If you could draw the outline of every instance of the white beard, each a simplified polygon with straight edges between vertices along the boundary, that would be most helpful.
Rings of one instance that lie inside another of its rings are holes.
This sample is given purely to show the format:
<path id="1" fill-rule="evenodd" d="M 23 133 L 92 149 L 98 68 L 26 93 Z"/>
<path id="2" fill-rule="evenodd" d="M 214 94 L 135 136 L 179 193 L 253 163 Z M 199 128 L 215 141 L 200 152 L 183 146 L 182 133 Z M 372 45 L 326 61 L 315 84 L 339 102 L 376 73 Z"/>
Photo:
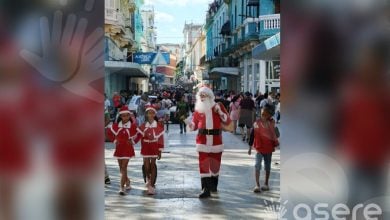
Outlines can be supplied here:
<path id="1" fill-rule="evenodd" d="M 211 110 L 212 108 L 215 104 L 214 100 L 212 100 L 209 98 L 206 99 L 202 102 L 200 98 L 197 98 L 197 100 L 195 106 L 195 110 L 200 113 L 205 113 L 207 110 Z"/>

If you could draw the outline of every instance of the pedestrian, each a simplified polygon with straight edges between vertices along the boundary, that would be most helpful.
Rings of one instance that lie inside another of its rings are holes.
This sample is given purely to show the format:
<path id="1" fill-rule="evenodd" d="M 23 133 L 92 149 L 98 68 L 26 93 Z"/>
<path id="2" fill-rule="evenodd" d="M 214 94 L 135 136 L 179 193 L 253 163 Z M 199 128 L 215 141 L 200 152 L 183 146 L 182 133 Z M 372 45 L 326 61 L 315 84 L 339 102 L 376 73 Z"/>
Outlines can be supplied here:
<path id="1" fill-rule="evenodd" d="M 163 94 L 163 100 L 161 102 L 161 110 L 164 111 L 164 121 L 166 125 L 166 132 L 169 132 L 169 123 L 170 113 L 169 109 L 172 105 L 172 101 L 169 99 L 170 95 L 168 92 L 164 91 Z"/>
<path id="2" fill-rule="evenodd" d="M 116 115 L 118 111 L 121 106 L 121 97 L 118 92 L 114 92 L 112 99 L 112 101 L 114 108 L 115 112 L 114 115 Z"/>
<path id="3" fill-rule="evenodd" d="M 146 108 L 145 122 L 137 129 L 137 135 L 135 139 L 134 138 L 134 143 L 138 143 L 141 139 L 141 154 L 143 158 L 143 168 L 146 185 L 149 195 L 155 195 L 155 185 L 157 176 L 157 172 L 156 159 L 159 160 L 161 159 L 161 153 L 164 147 L 164 128 L 163 124 L 159 123 L 157 117 L 156 118 L 157 110 L 153 106 L 149 105 Z"/>
<path id="4" fill-rule="evenodd" d="M 249 142 L 249 146 L 248 155 L 251 155 L 252 146 L 256 150 L 255 171 L 255 175 L 256 185 L 253 190 L 256 194 L 262 191 L 269 191 L 269 179 L 271 170 L 271 166 L 272 154 L 275 150 L 275 149 L 279 144 L 275 131 L 275 121 L 271 118 L 274 113 L 272 107 L 268 105 L 263 107 L 261 113 L 261 117 L 253 124 L 253 128 L 251 133 L 251 137 Z M 260 188 L 260 177 L 261 163 L 264 158 L 264 167 L 266 172 L 264 186 Z"/>
<path id="5" fill-rule="evenodd" d="M 105 110 L 104 116 L 105 124 L 105 131 L 107 131 L 107 129 L 110 123 L 110 115 L 108 111 L 109 110 Z M 111 182 L 108 171 L 107 172 L 107 168 L 104 160 L 105 176 L 105 184 L 111 184 Z M 107 132 L 105 132 L 105 142 L 108 141 L 109 141 L 108 138 Z"/>
<path id="6" fill-rule="evenodd" d="M 149 100 L 148 96 L 145 92 L 145 94 L 141 95 L 140 102 L 137 109 L 137 117 L 138 125 L 142 124 L 144 122 L 145 116 L 145 106 L 148 104 Z"/>
<path id="7" fill-rule="evenodd" d="M 233 134 L 237 135 L 236 129 L 237 131 L 237 122 L 239 118 L 239 106 L 240 102 L 239 97 L 237 94 L 236 97 L 235 95 L 231 101 L 230 106 L 230 111 L 229 115 L 231 120 L 233 121 L 233 125 L 234 129 Z"/>
<path id="8" fill-rule="evenodd" d="M 182 97 L 178 97 L 179 101 L 177 102 L 176 113 L 175 111 L 175 116 L 177 119 L 179 123 L 180 129 L 180 134 L 183 134 L 183 129 L 185 134 L 186 132 L 186 126 L 184 121 L 189 115 L 189 105 L 184 101 L 185 97 L 184 96 Z"/>
<path id="9" fill-rule="evenodd" d="M 255 111 L 255 106 L 254 102 L 251 98 L 251 94 L 247 91 L 245 94 L 244 100 L 243 98 L 240 102 L 239 109 L 239 125 L 241 132 L 243 141 L 249 141 L 249 138 L 250 130 L 252 127 L 253 123 L 255 120 L 255 115 L 254 117 Z"/>
<path id="10" fill-rule="evenodd" d="M 132 140 L 137 133 L 137 127 L 135 122 L 131 118 L 131 113 L 126 105 L 120 109 L 119 113 L 121 120 L 119 123 L 114 123 L 109 130 L 109 134 L 110 138 L 115 144 L 115 148 L 114 157 L 117 158 L 120 171 L 121 175 L 120 182 L 120 186 L 119 195 L 125 195 L 127 190 L 131 189 L 130 183 L 130 179 L 128 177 L 127 172 L 127 168 L 129 160 L 135 156 L 134 148 L 133 146 L 134 144 Z"/>
<path id="11" fill-rule="evenodd" d="M 276 99 L 275 113 L 275 117 L 276 123 L 280 123 L 281 116 L 280 107 L 281 103 L 280 105 L 280 94 L 279 92 L 276 96 L 275 101 Z"/>
<path id="12" fill-rule="evenodd" d="M 231 121 L 226 110 L 223 105 L 219 103 L 215 103 L 215 98 L 212 90 L 206 86 L 202 86 L 199 90 L 196 96 L 195 112 L 193 113 L 192 122 L 186 121 L 190 130 L 199 130 L 196 139 L 196 146 L 199 156 L 199 165 L 200 171 L 202 192 L 199 196 L 199 198 L 207 198 L 211 196 L 210 192 L 217 192 L 222 153 L 224 146 L 222 140 L 222 124 L 229 125 Z"/>

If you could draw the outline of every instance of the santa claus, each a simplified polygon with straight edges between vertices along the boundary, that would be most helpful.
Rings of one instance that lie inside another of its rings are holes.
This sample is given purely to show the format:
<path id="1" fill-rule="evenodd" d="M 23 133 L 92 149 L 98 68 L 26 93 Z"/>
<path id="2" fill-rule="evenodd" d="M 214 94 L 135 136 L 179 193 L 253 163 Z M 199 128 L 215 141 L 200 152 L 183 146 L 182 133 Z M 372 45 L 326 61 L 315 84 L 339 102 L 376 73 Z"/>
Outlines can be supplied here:
<path id="1" fill-rule="evenodd" d="M 202 86 L 199 90 L 196 96 L 195 112 L 193 114 L 192 121 L 187 123 L 190 130 L 199 130 L 196 139 L 196 147 L 199 154 L 199 164 L 201 180 L 202 192 L 199 196 L 199 198 L 206 198 L 210 197 L 210 192 L 217 192 L 218 180 L 221 162 L 221 158 L 224 146 L 222 142 L 222 125 L 231 123 L 229 116 L 227 111 L 221 103 L 215 103 L 214 99 L 215 99 L 214 95 L 211 89 L 206 86 Z"/>

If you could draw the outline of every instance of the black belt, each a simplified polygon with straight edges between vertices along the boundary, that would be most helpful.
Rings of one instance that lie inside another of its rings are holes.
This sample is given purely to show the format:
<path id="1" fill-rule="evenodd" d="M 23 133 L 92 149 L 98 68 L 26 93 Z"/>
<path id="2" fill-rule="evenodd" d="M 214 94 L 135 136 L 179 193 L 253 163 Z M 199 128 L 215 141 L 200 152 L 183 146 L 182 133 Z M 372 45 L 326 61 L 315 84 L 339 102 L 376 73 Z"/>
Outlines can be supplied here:
<path id="1" fill-rule="evenodd" d="M 199 129 L 199 130 L 198 134 L 205 135 L 220 135 L 222 131 L 221 129 Z"/>

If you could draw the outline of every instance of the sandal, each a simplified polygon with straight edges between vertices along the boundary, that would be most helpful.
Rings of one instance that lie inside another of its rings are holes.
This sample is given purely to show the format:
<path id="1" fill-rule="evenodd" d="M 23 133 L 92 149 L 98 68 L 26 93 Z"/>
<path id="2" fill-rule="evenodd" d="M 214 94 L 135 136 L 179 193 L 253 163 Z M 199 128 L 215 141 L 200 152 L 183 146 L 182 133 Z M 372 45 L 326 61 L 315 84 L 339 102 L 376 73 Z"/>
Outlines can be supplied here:
<path id="1" fill-rule="evenodd" d="M 265 191 L 269 191 L 269 187 L 270 186 L 266 185 L 260 188 L 262 189 L 260 190 Z"/>
<path id="2" fill-rule="evenodd" d="M 105 180 L 105 184 L 111 184 L 110 178 L 108 177 L 106 177 Z"/>
<path id="3" fill-rule="evenodd" d="M 125 185 L 125 190 L 131 190 L 131 188 L 130 181 L 128 181 Z"/>
<path id="4" fill-rule="evenodd" d="M 260 193 L 261 191 L 259 187 L 257 185 L 255 188 L 254 186 L 253 192 L 256 193 Z"/>
<path id="5" fill-rule="evenodd" d="M 119 195 L 123 196 L 127 194 L 126 193 L 124 189 L 122 187 L 119 191 Z"/>

